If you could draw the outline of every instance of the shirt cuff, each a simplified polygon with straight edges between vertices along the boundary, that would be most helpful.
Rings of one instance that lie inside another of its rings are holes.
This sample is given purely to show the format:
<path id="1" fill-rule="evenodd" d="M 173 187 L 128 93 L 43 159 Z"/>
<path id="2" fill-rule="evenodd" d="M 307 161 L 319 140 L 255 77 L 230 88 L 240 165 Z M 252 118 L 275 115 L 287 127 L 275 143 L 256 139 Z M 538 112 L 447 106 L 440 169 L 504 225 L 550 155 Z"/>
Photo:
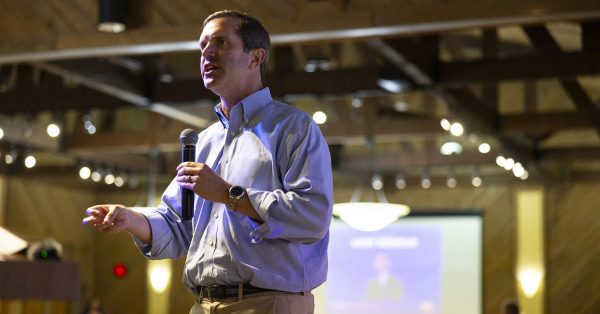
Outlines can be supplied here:
<path id="1" fill-rule="evenodd" d="M 261 241 L 264 238 L 271 236 L 272 230 L 271 225 L 273 224 L 270 220 L 269 209 L 276 200 L 276 198 L 273 193 L 247 188 L 248 197 L 252 205 L 256 211 L 263 221 L 263 224 L 252 224 L 254 230 L 250 234 L 252 241 L 256 243 Z"/>
<path id="2" fill-rule="evenodd" d="M 151 244 L 147 244 L 142 241 L 137 237 L 133 236 L 134 243 L 146 257 L 156 257 L 158 248 L 160 248 L 162 243 L 165 239 L 168 233 L 168 229 L 164 227 L 164 217 L 159 213 L 153 210 L 148 211 L 139 212 L 144 215 L 148 221 L 150 226 L 152 238 L 151 240 Z"/>

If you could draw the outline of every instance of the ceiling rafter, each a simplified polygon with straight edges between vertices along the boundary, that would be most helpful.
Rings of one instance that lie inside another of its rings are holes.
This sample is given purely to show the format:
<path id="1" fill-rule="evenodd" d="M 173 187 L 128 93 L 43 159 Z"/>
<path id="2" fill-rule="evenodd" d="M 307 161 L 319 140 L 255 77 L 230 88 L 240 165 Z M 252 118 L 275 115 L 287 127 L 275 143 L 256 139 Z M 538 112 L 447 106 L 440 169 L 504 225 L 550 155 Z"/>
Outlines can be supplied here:
<path id="1" fill-rule="evenodd" d="M 451 106 L 457 114 L 467 119 L 466 127 L 476 132 L 480 132 L 496 135 L 498 122 L 498 113 L 497 108 L 493 105 L 498 101 L 495 100 L 490 104 L 481 99 L 477 96 L 467 87 L 455 88 L 440 88 L 439 86 L 426 90 L 445 100 L 447 104 Z M 439 54 L 438 49 L 431 50 L 431 45 L 419 45 L 418 40 L 416 45 L 410 47 L 400 44 L 395 47 L 403 50 L 396 50 L 396 54 L 401 55 L 412 66 L 417 67 L 420 65 L 438 64 Z M 503 150 L 517 160 L 523 163 L 529 162 L 533 162 L 536 157 L 534 143 L 528 139 L 520 138 L 509 138 L 505 136 L 499 136 L 498 140 L 502 144 Z M 485 43 L 483 48 L 484 52 L 491 50 L 491 46 L 496 44 L 495 35 L 484 37 Z M 388 51 L 384 52 L 378 51 L 382 57 L 387 58 L 394 55 Z M 418 61 L 413 62 L 410 58 L 414 56 L 419 56 Z M 426 50 L 418 50 L 425 47 L 429 48 Z M 427 73 L 427 71 L 422 70 L 421 73 Z M 497 96 L 497 92 L 490 96 Z M 543 177 L 547 175 L 540 173 Z"/>
<path id="2" fill-rule="evenodd" d="M 104 64 L 99 63 L 92 60 L 80 60 L 75 63 L 71 62 L 39 63 L 34 63 L 33 66 L 53 74 L 78 83 L 89 88 L 106 94 L 139 107 L 145 108 L 149 110 L 192 125 L 205 125 L 206 121 L 205 119 L 159 102 L 153 102 L 149 97 L 144 94 L 145 89 L 149 88 L 145 80 L 126 75 L 122 73 L 118 73 Z M 93 78 L 99 74 L 102 74 L 99 79 Z"/>
<path id="3" fill-rule="evenodd" d="M 597 134 L 600 134 L 600 109 L 591 99 L 579 82 L 575 78 L 566 80 L 562 78 L 560 81 L 561 85 L 570 97 L 578 109 L 583 113 L 592 116 L 595 122 Z M 536 49 L 541 53 L 560 53 L 562 50 L 558 44 L 547 29 L 546 27 L 538 25 L 539 26 L 527 26 L 523 28 L 528 37 Z"/>

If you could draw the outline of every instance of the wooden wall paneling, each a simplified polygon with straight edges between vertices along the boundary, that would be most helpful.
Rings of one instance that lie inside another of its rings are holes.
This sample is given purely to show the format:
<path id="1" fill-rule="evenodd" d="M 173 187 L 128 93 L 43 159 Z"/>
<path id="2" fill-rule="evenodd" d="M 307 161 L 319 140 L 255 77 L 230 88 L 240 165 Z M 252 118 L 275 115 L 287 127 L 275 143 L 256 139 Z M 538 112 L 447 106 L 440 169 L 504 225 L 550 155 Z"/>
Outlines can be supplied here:
<path id="1" fill-rule="evenodd" d="M 547 304 L 546 308 L 548 314 L 568 313 L 600 313 L 600 298 L 597 293 L 600 289 L 600 272 L 597 267 L 600 263 L 600 232 L 600 212 L 598 207 L 600 191 L 600 185 L 596 183 L 577 183 L 570 185 L 553 186 L 548 194 L 547 243 L 547 253 L 546 296 Z"/>
<path id="2" fill-rule="evenodd" d="M 139 251 L 135 245 L 131 236 L 127 233 L 109 235 L 95 232 L 93 241 L 95 248 L 95 256 L 93 268 L 94 278 L 93 296 L 98 297 L 104 305 L 106 311 L 112 313 L 146 313 L 147 297 L 147 260 Z M 95 194 L 95 198 L 88 206 L 95 204 L 122 204 L 126 206 L 146 205 L 145 192 L 132 191 L 127 189 L 108 189 L 99 191 Z M 128 274 L 122 278 L 118 278 L 113 275 L 113 265 L 123 263 L 128 269 Z"/>
<path id="3" fill-rule="evenodd" d="M 82 291 L 81 296 L 86 295 L 88 288 L 92 286 L 92 272 L 85 272 L 85 266 L 93 262 L 91 253 L 93 250 L 91 232 L 81 224 L 84 211 L 93 200 L 92 191 L 63 186 L 40 180 L 34 180 L 30 178 L 8 177 L 5 227 L 31 243 L 48 238 L 53 238 L 63 246 L 63 260 L 74 261 L 81 265 L 80 274 Z M 79 308 L 83 303 L 75 302 L 70 304 L 75 308 Z"/>
<path id="4" fill-rule="evenodd" d="M 195 298 L 185 288 L 182 283 L 183 270 L 185 263 L 185 257 L 178 260 L 172 261 L 172 276 L 169 294 L 169 313 L 187 313 L 195 302 Z"/>

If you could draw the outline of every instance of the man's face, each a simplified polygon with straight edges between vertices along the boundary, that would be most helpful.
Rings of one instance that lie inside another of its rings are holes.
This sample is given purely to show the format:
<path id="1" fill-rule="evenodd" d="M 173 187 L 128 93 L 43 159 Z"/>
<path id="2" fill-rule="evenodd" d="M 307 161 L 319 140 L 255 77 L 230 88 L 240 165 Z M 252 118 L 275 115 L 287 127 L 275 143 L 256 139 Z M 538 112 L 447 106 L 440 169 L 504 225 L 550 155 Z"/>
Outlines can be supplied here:
<path id="1" fill-rule="evenodd" d="M 248 76 L 251 62 L 251 52 L 245 53 L 243 49 L 243 43 L 236 31 L 239 23 L 237 19 L 225 17 L 212 20 L 205 26 L 199 40 L 200 48 L 202 52 L 200 66 L 201 73 L 205 87 L 209 89 L 219 96 L 223 96 L 232 91 L 243 88 Z"/>

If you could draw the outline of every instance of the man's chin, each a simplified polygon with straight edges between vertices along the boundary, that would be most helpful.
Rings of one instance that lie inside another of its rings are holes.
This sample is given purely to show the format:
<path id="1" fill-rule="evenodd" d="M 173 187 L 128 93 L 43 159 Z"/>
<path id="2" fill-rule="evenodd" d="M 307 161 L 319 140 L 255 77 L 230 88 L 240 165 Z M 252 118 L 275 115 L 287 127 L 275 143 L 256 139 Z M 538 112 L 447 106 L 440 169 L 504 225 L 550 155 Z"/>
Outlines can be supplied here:
<path id="1" fill-rule="evenodd" d="M 219 95 L 218 91 L 220 90 L 219 85 L 216 80 L 210 79 L 206 79 L 208 80 L 204 80 L 204 84 L 205 88 L 209 90 L 214 93 L 214 94 Z"/>

